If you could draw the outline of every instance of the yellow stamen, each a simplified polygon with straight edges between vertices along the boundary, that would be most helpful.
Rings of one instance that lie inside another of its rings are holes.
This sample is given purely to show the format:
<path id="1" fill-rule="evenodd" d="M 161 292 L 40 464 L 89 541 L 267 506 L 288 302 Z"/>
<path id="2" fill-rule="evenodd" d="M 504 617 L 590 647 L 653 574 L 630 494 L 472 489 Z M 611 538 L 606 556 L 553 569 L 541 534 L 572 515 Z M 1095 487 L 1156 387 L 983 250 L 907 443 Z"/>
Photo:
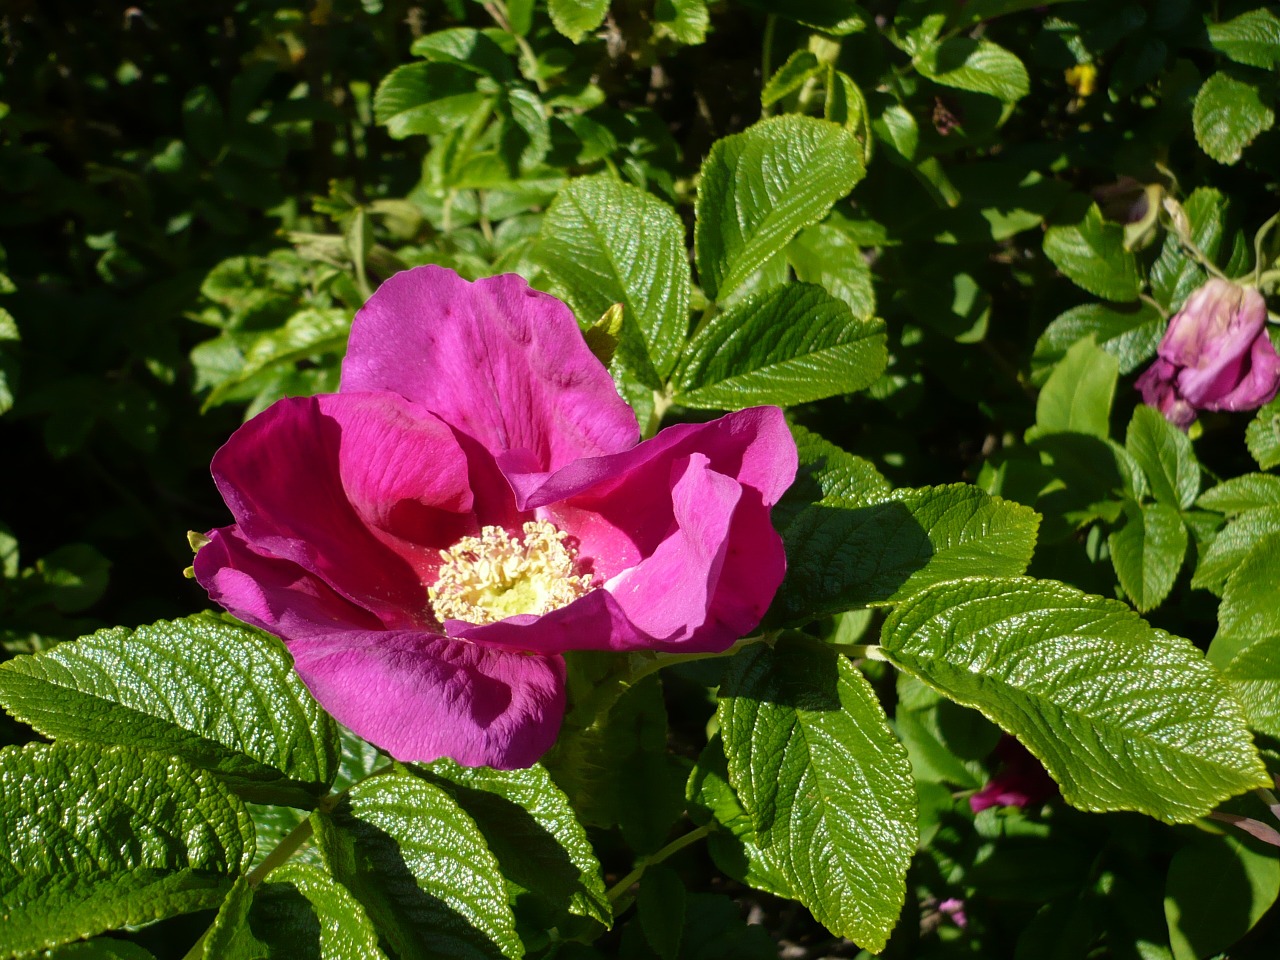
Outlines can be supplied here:
<path id="1" fill-rule="evenodd" d="M 447 550 L 441 550 L 442 565 L 437 582 L 428 587 L 428 597 L 435 616 L 441 622 L 452 619 L 478 624 L 490 623 L 520 614 L 543 614 L 566 605 L 591 590 L 592 576 L 577 574 L 577 552 L 565 542 L 566 534 L 547 521 L 540 520 L 523 523 L 523 537 L 513 536 L 500 526 L 484 526 L 478 536 L 463 537 Z"/>

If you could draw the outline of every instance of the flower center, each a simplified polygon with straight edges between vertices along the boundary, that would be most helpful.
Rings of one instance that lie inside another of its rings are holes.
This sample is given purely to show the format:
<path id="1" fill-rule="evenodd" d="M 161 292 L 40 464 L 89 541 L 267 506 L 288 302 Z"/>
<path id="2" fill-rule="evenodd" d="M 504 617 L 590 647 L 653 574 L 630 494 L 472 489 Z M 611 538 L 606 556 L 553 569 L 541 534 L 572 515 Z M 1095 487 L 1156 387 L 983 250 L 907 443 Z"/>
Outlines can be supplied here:
<path id="1" fill-rule="evenodd" d="M 590 591 L 592 576 L 576 574 L 577 553 L 572 546 L 565 545 L 566 534 L 547 521 L 540 520 L 523 523 L 523 537 L 513 536 L 500 526 L 483 526 L 479 536 L 463 537 L 447 550 L 441 550 L 442 564 L 437 582 L 427 588 L 432 611 L 441 623 L 451 618 L 481 625 L 521 614 L 544 614 L 566 605 Z"/>

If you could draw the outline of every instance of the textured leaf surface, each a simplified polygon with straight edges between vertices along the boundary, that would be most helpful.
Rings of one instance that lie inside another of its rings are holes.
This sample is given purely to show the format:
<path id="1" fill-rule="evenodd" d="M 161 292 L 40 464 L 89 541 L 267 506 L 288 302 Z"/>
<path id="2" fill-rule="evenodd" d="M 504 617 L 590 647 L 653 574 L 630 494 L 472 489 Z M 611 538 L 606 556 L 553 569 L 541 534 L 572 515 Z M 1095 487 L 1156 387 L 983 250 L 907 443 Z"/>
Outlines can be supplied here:
<path id="1" fill-rule="evenodd" d="M 251 859 L 254 846 L 253 826 L 242 804 L 211 775 L 174 758 L 160 758 L 125 748 L 103 748 L 80 744 L 32 744 L 0 750 L 0 898 L 4 911 L 0 931 L 0 955 L 28 953 L 116 928 L 216 906 Z"/>
<path id="2" fill-rule="evenodd" d="M 976 708 L 1020 740 L 1043 762 L 1071 804 L 1087 811 L 1136 810 L 1169 822 L 1189 822 L 1211 811 L 1221 800 L 1269 782 L 1238 707 L 1201 653 L 1187 641 L 1152 628 L 1123 603 L 1085 594 L 1060 583 L 1021 578 L 972 580 L 942 584 L 904 604 L 890 615 L 882 631 L 883 650 L 892 662 L 959 703 Z"/>
<path id="3" fill-rule="evenodd" d="M 904 904 L 906 872 L 917 843 L 916 802 L 906 751 L 894 737 L 870 684 L 845 658 L 808 641 L 783 641 L 776 649 L 758 643 L 734 658 L 722 687 L 719 714 L 730 779 L 753 822 L 760 845 L 777 864 L 796 896 L 828 929 L 876 953 L 883 948 Z"/>
<path id="4" fill-rule="evenodd" d="M 107 629 L 40 654 L 15 658 L 0 666 L 0 701 L 10 713 L 50 737 L 111 744 L 125 744 L 164 755 L 176 755 L 219 774 L 231 788 L 254 801 L 310 806 L 328 789 L 338 768 L 336 726 L 307 692 L 281 643 L 267 634 L 206 615 L 161 622 L 132 631 L 122 628 Z"/>
<path id="5" fill-rule="evenodd" d="M 1154 408 L 1139 404 L 1135 409 L 1127 430 L 1125 445 L 1145 474 L 1153 495 L 1157 500 L 1174 508 L 1190 508 L 1195 502 L 1200 488 L 1200 469 L 1190 440 L 1186 434 L 1171 424 Z"/>
<path id="6" fill-rule="evenodd" d="M 1177 510 L 1162 503 L 1129 506 L 1126 510 L 1127 519 L 1124 525 L 1109 536 L 1108 543 L 1114 568 L 1125 592 L 1139 612 L 1146 612 L 1160 605 L 1172 589 L 1186 553 L 1189 539 L 1187 530 Z"/>
<path id="7" fill-rule="evenodd" d="M 542 766 L 510 771 L 463 767 L 445 758 L 425 769 L 432 781 L 446 791 L 478 825 L 509 883 L 513 897 L 526 890 L 560 911 L 593 918 L 608 926 L 612 920 L 612 909 L 606 893 L 599 863 L 585 831 L 565 796 Z"/>
<path id="8" fill-rule="evenodd" d="M 547 8 L 556 30 L 576 43 L 586 34 L 599 27 L 609 7 L 609 0 L 548 0 Z"/>
<path id="9" fill-rule="evenodd" d="M 788 572 L 776 606 L 786 617 L 798 622 L 817 615 L 905 599 L 933 583 L 981 573 L 995 577 L 1014 576 L 1025 571 L 1035 546 L 1039 515 L 1027 507 L 989 495 L 973 486 L 959 485 L 894 491 L 890 498 L 871 503 L 829 498 L 801 509 L 783 532 L 788 555 Z"/>
<path id="10" fill-rule="evenodd" d="M 461 125 L 487 101 L 492 101 L 491 95 L 475 91 L 475 74 L 451 63 L 427 63 L 408 64 L 398 67 L 386 76 L 379 85 L 374 98 L 375 119 L 386 127 L 391 137 L 400 139 L 417 134 L 435 135 L 445 133 Z"/>
<path id="11" fill-rule="evenodd" d="M 537 252 L 538 260 L 563 284 L 565 295 L 581 321 L 594 321 L 616 303 L 622 303 L 626 313 L 620 347 L 623 361 L 649 386 L 660 386 L 679 356 L 687 330 L 691 280 L 686 251 L 684 228 L 672 207 L 650 194 L 606 176 L 573 180 L 558 195 L 544 217 Z"/>
<path id="12" fill-rule="evenodd" d="M 356 784 L 333 813 L 313 813 L 317 840 L 332 875 L 355 895 L 390 946 L 405 960 L 443 956 L 462 959 L 523 956 L 498 862 L 475 823 L 443 789 L 407 772 L 384 775 Z"/>
<path id="13" fill-rule="evenodd" d="M 272 870 L 267 882 L 252 890 L 241 882 L 227 899 L 205 943 L 206 960 L 386 960 L 371 922 L 354 896 L 316 866 L 291 862 Z"/>
<path id="14" fill-rule="evenodd" d="M 843 126 L 797 115 L 761 121 L 746 131 L 716 141 L 703 165 L 696 205 L 695 254 L 702 286 L 709 300 L 722 299 L 769 259 L 781 251 L 800 229 L 821 220 L 836 201 L 846 195 L 865 173 L 857 140 Z"/>
<path id="15" fill-rule="evenodd" d="M 1250 453 L 1261 469 L 1268 470 L 1280 465 L 1280 399 L 1276 399 L 1261 408 L 1246 430 L 1246 442 Z"/>
<path id="16" fill-rule="evenodd" d="M 1105 299 L 1124 302 L 1136 300 L 1140 289 L 1140 277 L 1134 255 L 1125 249 L 1123 229 L 1117 224 L 1106 222 L 1096 204 L 1091 204 L 1082 220 L 1074 224 L 1058 225 L 1048 228 L 1043 241 L 1044 252 L 1063 274 L 1080 287 Z"/>
<path id="17" fill-rule="evenodd" d="M 1274 738 L 1280 738 L 1280 633 L 1248 644 L 1227 664 L 1223 671 L 1235 697 L 1241 704 L 1252 727 Z"/>
<path id="18" fill-rule="evenodd" d="M 866 388 L 878 379 L 887 363 L 886 338 L 882 321 L 855 317 L 847 304 L 814 284 L 792 283 L 742 301 L 716 317 L 689 343 L 687 356 L 676 379 L 676 401 L 685 406 L 732 410 L 759 404 L 793 405 Z"/>
<path id="19" fill-rule="evenodd" d="M 1066 311 L 1051 322 L 1037 341 L 1032 359 L 1032 381 L 1038 385 L 1043 383 L 1054 366 L 1074 343 L 1092 334 L 1096 343 L 1118 360 L 1120 374 L 1132 373 L 1154 355 L 1168 322 L 1149 304 L 1117 305 L 1102 303 L 1087 303 Z"/>
<path id="20" fill-rule="evenodd" d="M 1159 256 L 1151 269 L 1149 278 L 1152 297 L 1170 311 L 1180 308 L 1191 293 L 1205 281 L 1207 275 L 1202 265 L 1188 253 L 1179 239 L 1171 233 L 1167 235 Z M 1207 187 L 1197 187 L 1183 203 L 1183 210 L 1190 225 L 1192 242 L 1211 260 L 1220 257 L 1227 234 L 1227 202 L 1219 190 Z M 1162 322 L 1160 332 L 1162 337 L 1166 325 Z"/>
<path id="21" fill-rule="evenodd" d="M 1244 149 L 1261 133 L 1271 128 L 1275 120 L 1275 113 L 1262 99 L 1256 86 L 1221 71 L 1214 74 L 1202 85 L 1195 99 L 1192 116 L 1196 139 L 1205 153 L 1220 163 L 1231 165 L 1239 160 Z"/>
<path id="22" fill-rule="evenodd" d="M 1029 75 L 1020 59 L 1010 51 L 988 40 L 957 37 L 929 47 L 915 58 L 915 63 L 922 74 L 937 83 L 955 88 L 993 96 L 1005 103 L 1012 103 L 1027 95 L 1030 89 Z"/>
<path id="23" fill-rule="evenodd" d="M 1246 511 L 1269 506 L 1280 506 L 1280 476 L 1268 474 L 1252 473 L 1229 479 L 1211 488 L 1199 497 L 1198 506 L 1204 509 L 1220 512 L 1229 516 Z"/>
<path id="24" fill-rule="evenodd" d="M 1207 589 L 1221 597 L 1228 579 L 1239 570 L 1240 566 L 1268 534 L 1280 533 L 1280 504 L 1245 511 L 1233 518 L 1217 536 L 1200 558 L 1192 582 L 1192 587 Z"/>
<path id="25" fill-rule="evenodd" d="M 1209 660 L 1223 668 L 1242 650 L 1254 641 L 1280 635 L 1280 605 L 1276 601 L 1276 584 L 1280 583 L 1280 533 L 1270 532 L 1259 537 L 1228 579 L 1222 593 L 1222 602 L 1219 607 L 1219 628 L 1209 648 Z"/>
<path id="26" fill-rule="evenodd" d="M 1208 24 L 1206 28 L 1210 45 L 1216 50 L 1235 62 L 1264 69 L 1273 68 L 1280 64 L 1280 19 L 1270 10 L 1263 8 L 1249 11 L 1225 22 Z"/>
<path id="27" fill-rule="evenodd" d="M 799 280 L 820 285 L 833 295 L 846 302 L 856 317 L 869 318 L 875 313 L 875 301 L 871 270 L 856 239 L 834 225 L 821 224 L 802 230 L 787 247 L 787 258 Z"/>

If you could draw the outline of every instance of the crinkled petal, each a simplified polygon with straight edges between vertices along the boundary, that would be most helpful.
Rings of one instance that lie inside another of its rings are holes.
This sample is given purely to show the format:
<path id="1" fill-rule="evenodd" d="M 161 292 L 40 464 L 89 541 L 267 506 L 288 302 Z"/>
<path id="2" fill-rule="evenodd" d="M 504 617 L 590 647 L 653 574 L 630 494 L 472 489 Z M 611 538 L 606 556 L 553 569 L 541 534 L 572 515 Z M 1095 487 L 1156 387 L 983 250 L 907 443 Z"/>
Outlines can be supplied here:
<path id="1" fill-rule="evenodd" d="M 552 654 L 578 649 L 617 650 L 643 649 L 651 646 L 651 639 L 633 625 L 608 590 L 598 589 L 565 606 L 542 615 L 517 615 L 489 624 L 474 624 L 458 620 L 449 620 L 443 625 L 449 636 L 479 644 L 514 651 Z"/>
<path id="2" fill-rule="evenodd" d="M 1232 411 L 1253 410 L 1270 402 L 1280 390 L 1280 359 L 1264 328 L 1254 341 L 1246 363 L 1234 388 L 1214 401 L 1204 404 L 1207 409 Z"/>
<path id="3" fill-rule="evenodd" d="M 440 565 L 439 550 L 477 528 L 468 481 L 469 463 L 452 431 L 438 419 L 393 393 L 328 395 L 282 400 L 242 426 L 214 456 L 212 474 L 243 535 L 259 551 L 293 562 L 316 575 L 348 599 L 379 616 L 384 624 L 408 626 L 426 611 L 425 582 Z"/>
<path id="4" fill-rule="evenodd" d="M 340 595 L 321 579 L 290 561 L 259 552 L 245 540 L 236 526 L 208 531 L 209 543 L 200 548 L 193 562 L 196 579 L 208 592 L 211 599 L 238 618 L 282 637 L 312 634 L 326 630 L 379 629 L 382 625 L 377 617 Z"/>
<path id="5" fill-rule="evenodd" d="M 515 457 L 528 470 L 554 471 L 577 459 L 611 453 L 631 447 L 640 439 L 635 415 L 618 394 L 605 368 L 590 352 L 570 311 L 557 299 L 530 288 L 520 276 L 507 275 L 469 282 L 441 266 L 423 266 L 391 276 L 356 315 L 342 372 L 342 391 L 390 390 L 419 403 L 496 455 Z"/>
<path id="6" fill-rule="evenodd" d="M 1145 404 L 1157 409 L 1168 421 L 1185 430 L 1196 418 L 1196 409 L 1179 395 L 1176 384 L 1177 368 L 1169 361 L 1159 358 L 1135 381 L 1135 388 L 1139 390 Z"/>
<path id="7" fill-rule="evenodd" d="M 628 451 L 610 456 L 585 459 L 552 474 L 508 474 L 521 509 L 538 508 L 580 541 L 580 555 L 594 559 L 596 575 L 608 580 L 650 555 L 671 531 L 670 491 L 672 484 L 671 464 L 696 452 L 707 456 L 710 468 L 757 492 L 763 505 L 771 508 L 794 480 L 798 453 L 779 407 L 758 407 L 732 413 L 708 423 L 674 425 Z"/>
<path id="8" fill-rule="evenodd" d="M 533 656 L 493 649 L 417 631 L 352 631 L 289 640 L 297 672 L 320 704 L 341 723 L 402 762 L 428 762 L 447 756 L 464 765 L 512 769 L 531 766 L 551 747 L 558 732 L 565 708 L 563 661 L 558 657 Z"/>

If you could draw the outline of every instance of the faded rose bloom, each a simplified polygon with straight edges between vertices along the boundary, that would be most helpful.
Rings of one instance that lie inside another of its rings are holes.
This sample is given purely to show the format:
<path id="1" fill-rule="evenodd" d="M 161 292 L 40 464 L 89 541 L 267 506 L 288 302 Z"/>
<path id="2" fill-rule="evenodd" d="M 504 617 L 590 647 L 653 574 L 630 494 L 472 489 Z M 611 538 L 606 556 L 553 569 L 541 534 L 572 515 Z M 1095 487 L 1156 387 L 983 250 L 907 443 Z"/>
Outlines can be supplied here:
<path id="1" fill-rule="evenodd" d="M 1266 304 L 1257 290 L 1214 278 L 1195 291 L 1171 321 L 1158 348 L 1157 360 L 1135 383 L 1146 404 L 1158 409 L 1170 422 L 1185 429 L 1196 418 L 1198 410 L 1253 410 L 1272 400 L 1280 389 L 1280 359 L 1266 332 Z"/>
<path id="2" fill-rule="evenodd" d="M 716 652 L 756 627 L 784 576 L 785 556 L 769 512 L 796 474 L 797 452 L 779 408 L 751 408 L 705 424 L 676 425 L 641 444 L 635 416 L 587 346 L 569 309 L 512 274 L 469 284 L 450 270 L 429 265 L 395 275 L 355 316 L 338 394 L 283 399 L 242 426 L 215 455 L 211 471 L 236 523 L 213 531 L 194 561 L 195 575 L 214 600 L 238 617 L 282 637 L 299 673 L 319 702 L 342 723 L 402 761 L 429 761 L 445 755 L 463 764 L 513 768 L 534 763 L 554 742 L 565 707 L 563 651 L 578 649 Z"/>
<path id="3" fill-rule="evenodd" d="M 1041 803 L 1057 795 L 1058 787 L 1036 758 L 1014 738 L 1005 734 L 997 744 L 994 753 L 1002 762 L 1001 769 L 982 789 L 970 796 L 969 801 L 972 810 L 975 814 L 992 806 L 1012 806 L 1023 807 Z"/>

